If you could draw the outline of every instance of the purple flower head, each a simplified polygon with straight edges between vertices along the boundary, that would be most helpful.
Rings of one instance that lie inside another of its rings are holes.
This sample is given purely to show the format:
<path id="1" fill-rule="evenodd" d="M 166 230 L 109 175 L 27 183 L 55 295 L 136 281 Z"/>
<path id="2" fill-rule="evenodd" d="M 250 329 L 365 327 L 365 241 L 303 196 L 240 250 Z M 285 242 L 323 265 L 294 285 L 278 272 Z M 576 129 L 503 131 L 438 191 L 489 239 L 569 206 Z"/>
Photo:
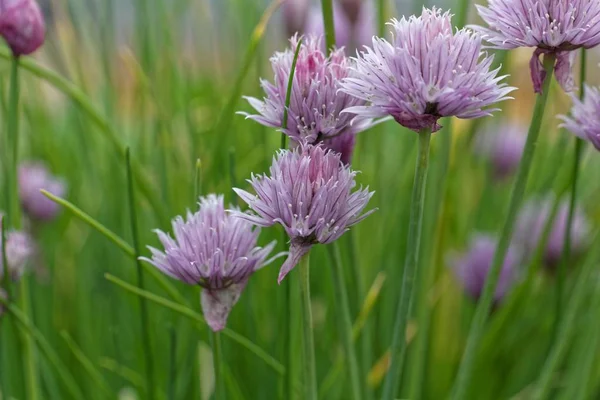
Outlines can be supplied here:
<path id="1" fill-rule="evenodd" d="M 468 251 L 456 259 L 452 261 L 452 267 L 457 277 L 462 284 L 466 292 L 475 299 L 479 298 L 482 292 L 489 272 L 492 264 L 497 245 L 497 240 L 489 236 L 483 235 L 479 235 L 472 239 Z M 519 260 L 517 251 L 512 247 L 510 247 L 504 262 L 496 288 L 494 297 L 497 302 L 501 300 L 513 284 L 516 278 L 516 272 Z"/>
<path id="2" fill-rule="evenodd" d="M 495 109 L 487 108 L 499 101 L 507 99 L 507 95 L 515 89 L 499 82 L 505 77 L 497 76 L 498 70 L 489 70 L 494 58 L 482 52 L 480 37 L 465 28 L 453 34 L 450 14 L 434 9 L 424 9 L 420 17 L 413 16 L 408 19 L 392 20 L 393 36 L 392 43 L 380 38 L 373 38 L 372 47 L 361 53 L 357 60 L 357 75 L 344 79 L 341 90 L 371 104 L 350 107 L 346 111 L 365 117 L 393 116 L 398 123 L 417 132 L 424 129 L 439 130 L 438 118 L 453 116 L 469 119 L 490 115 Z"/>
<path id="3" fill-rule="evenodd" d="M 152 258 L 139 258 L 150 263 L 166 274 L 185 283 L 202 286 L 201 303 L 205 318 L 209 326 L 215 331 L 221 330 L 225 327 L 228 315 L 240 296 L 251 274 L 268 263 L 267 258 L 274 246 L 274 241 L 264 248 L 256 247 L 259 231 L 246 221 L 232 216 L 224 210 L 223 196 L 211 195 L 199 199 L 200 210 L 195 213 L 188 212 L 185 220 L 178 216 L 172 222 L 174 238 L 159 230 L 155 230 L 165 250 L 163 251 L 150 247 Z"/>
<path id="4" fill-rule="evenodd" d="M 585 97 L 581 102 L 576 96 L 572 96 L 574 104 L 572 108 L 570 117 L 561 117 L 564 121 L 563 126 L 582 139 L 591 142 L 596 149 L 600 151 L 600 89 L 586 86 Z"/>
<path id="5" fill-rule="evenodd" d="M 341 49 L 336 50 L 328 57 L 323 51 L 322 37 L 308 36 L 302 42 L 295 71 L 287 124 L 287 128 L 283 132 L 298 143 L 307 143 L 314 144 L 352 129 L 356 132 L 367 127 L 364 123 L 353 121 L 356 116 L 351 113 L 341 113 L 343 109 L 365 103 L 349 95 L 338 92 L 341 79 L 351 76 L 350 62 Z M 242 114 L 266 126 L 277 128 L 282 126 L 288 82 L 294 55 L 299 38 L 295 35 L 290 41 L 292 46 L 284 52 L 276 53 L 271 59 L 276 82 L 273 84 L 265 80 L 260 81 L 267 97 L 262 100 L 246 96 L 249 103 L 260 114 L 256 115 Z"/>
<path id="6" fill-rule="evenodd" d="M 19 194 L 22 207 L 29 217 L 34 220 L 43 221 L 48 221 L 54 219 L 58 214 L 60 210 L 59 205 L 49 199 L 39 191 L 43 189 L 58 197 L 63 197 L 66 191 L 66 186 L 63 180 L 53 177 L 44 165 L 39 163 L 28 163 L 20 165 L 18 173 L 19 187 Z"/>
<path id="7" fill-rule="evenodd" d="M 32 53 L 38 49 L 43 43 L 45 38 L 45 24 L 42 12 L 39 6 L 35 0 L 0 0 L 0 34 L 5 40 L 15 56 L 27 55 Z"/>
<path id="8" fill-rule="evenodd" d="M 32 238 L 26 233 L 18 231 L 6 230 L 6 243 L 4 247 L 6 251 L 6 258 L 8 266 L 8 272 L 10 277 L 13 281 L 17 281 L 22 277 L 25 272 L 25 268 L 28 262 L 33 256 L 35 253 L 35 244 Z M 2 280 L 5 272 L 4 263 L 4 256 L 2 253 L 2 248 L 3 240 L 0 234 L 0 281 Z M 2 223 L 0 221 L 0 229 Z"/>
<path id="9" fill-rule="evenodd" d="M 600 2 L 592 0 L 489 0 L 489 7 L 477 6 L 479 13 L 490 28 L 475 27 L 495 49 L 514 49 L 520 47 L 536 47 L 530 63 L 531 73 L 535 91 L 540 93 L 545 74 L 540 58 L 542 54 L 555 54 L 557 58 L 555 69 L 557 80 L 566 92 L 573 89 L 573 80 L 571 72 L 574 54 L 572 51 L 581 48 L 591 48 L 600 44 Z"/>
<path id="10" fill-rule="evenodd" d="M 249 181 L 257 195 L 253 195 L 241 189 L 233 189 L 249 206 L 254 213 L 235 212 L 237 216 L 259 226 L 268 227 L 278 223 L 282 225 L 291 240 L 290 253 L 280 271 L 278 281 L 281 281 L 310 249 L 314 245 L 331 243 L 337 239 L 353 225 L 360 222 L 375 210 L 361 214 L 373 194 L 366 189 L 352 190 L 356 185 L 355 180 L 356 173 L 341 163 L 339 154 L 328 150 L 320 146 L 305 145 L 293 150 L 280 150 L 270 169 L 270 175 L 253 176 Z"/>
<path id="11" fill-rule="evenodd" d="M 515 237 L 515 241 L 521 243 L 529 253 L 533 254 L 542 238 L 545 226 L 551 216 L 553 200 L 549 198 L 541 201 L 535 200 L 528 203 L 521 211 L 518 222 Z M 546 247 L 544 253 L 544 259 L 546 266 L 553 268 L 558 265 L 562 257 L 569 212 L 569 200 L 563 200 L 560 204 L 552 226 Z M 590 230 L 588 222 L 582 210 L 577 206 L 573 218 L 571 233 L 571 253 L 575 255 L 581 254 L 587 245 Z"/>
<path id="12" fill-rule="evenodd" d="M 302 32 L 306 22 L 308 14 L 308 10 L 310 5 L 310 0 L 287 0 L 283 3 L 282 8 L 284 23 L 288 38 L 299 32 Z"/>
<path id="13" fill-rule="evenodd" d="M 513 174 L 519 165 L 524 148 L 526 139 L 523 127 L 515 125 L 502 125 L 497 127 L 492 131 L 479 136 L 478 151 L 484 154 L 490 161 L 493 168 L 494 177 L 501 180 Z"/>

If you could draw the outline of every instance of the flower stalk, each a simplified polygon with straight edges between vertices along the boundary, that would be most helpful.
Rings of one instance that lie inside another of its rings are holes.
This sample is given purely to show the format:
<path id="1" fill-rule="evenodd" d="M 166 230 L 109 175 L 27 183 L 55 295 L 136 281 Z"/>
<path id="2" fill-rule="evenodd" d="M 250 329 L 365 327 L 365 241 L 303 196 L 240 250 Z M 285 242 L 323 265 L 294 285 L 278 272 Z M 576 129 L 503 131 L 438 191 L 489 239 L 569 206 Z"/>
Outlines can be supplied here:
<path id="1" fill-rule="evenodd" d="M 313 321 L 310 292 L 310 260 L 308 252 L 300 261 L 300 284 L 302 300 L 303 334 L 304 332 L 304 356 L 305 378 L 305 399 L 310 400 L 317 400 L 317 389 L 316 368 L 313 329 Z"/>

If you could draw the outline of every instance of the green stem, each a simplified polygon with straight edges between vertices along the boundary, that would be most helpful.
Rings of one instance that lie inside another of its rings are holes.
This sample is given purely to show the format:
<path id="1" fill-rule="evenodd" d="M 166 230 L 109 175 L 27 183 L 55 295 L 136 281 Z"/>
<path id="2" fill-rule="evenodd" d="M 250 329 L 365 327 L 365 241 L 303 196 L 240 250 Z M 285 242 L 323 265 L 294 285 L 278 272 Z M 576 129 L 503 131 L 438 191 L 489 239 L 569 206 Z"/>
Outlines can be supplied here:
<path id="1" fill-rule="evenodd" d="M 424 129 L 418 134 L 419 144 L 411 204 L 407 249 L 404 267 L 403 276 L 396 316 L 396 320 L 392 338 L 391 353 L 391 364 L 385 380 L 382 398 L 384 400 L 391 400 L 395 398 L 395 394 L 402 376 L 402 369 L 406 351 L 406 329 L 412 302 L 416 268 L 419 262 L 419 249 L 421 238 L 421 234 L 429 158 L 431 129 Z"/>
<path id="2" fill-rule="evenodd" d="M 143 291 L 145 287 L 143 269 L 141 261 L 139 260 L 140 250 L 135 197 L 134 182 L 131 165 L 130 152 L 129 147 L 126 150 L 126 165 L 128 192 L 130 222 L 135 258 L 134 257 L 137 273 L 138 285 Z M 142 344 L 143 346 L 147 380 L 146 387 L 148 398 L 151 400 L 155 398 L 154 387 L 154 380 L 153 361 L 150 334 L 150 328 L 148 320 L 148 314 L 147 303 L 145 299 L 140 297 L 140 311 Z"/>
<path id="3" fill-rule="evenodd" d="M 213 354 L 213 365 L 215 377 L 215 393 L 214 400 L 225 400 L 227 397 L 225 393 L 222 359 L 221 338 L 220 332 L 215 332 L 210 329 L 210 334 L 212 350 Z"/>
<path id="4" fill-rule="evenodd" d="M 500 273 L 512 236 L 517 215 L 523 200 L 528 178 L 534 155 L 548 97 L 556 55 L 548 54 L 544 58 L 544 65 L 546 76 L 543 85 L 542 92 L 537 99 L 525 147 L 512 193 L 508 212 L 490 270 L 487 277 L 483 292 L 476 309 L 466 346 L 456 380 L 452 399 L 465 399 L 475 364 L 476 353 L 492 306 L 495 289 Z"/>
<path id="5" fill-rule="evenodd" d="M 377 0 L 377 28 L 378 36 L 380 37 L 384 37 L 385 35 L 385 25 L 387 16 L 386 3 L 387 0 Z"/>
<path id="6" fill-rule="evenodd" d="M 470 0 L 458 0 L 457 12 L 454 19 L 455 24 L 458 29 L 462 29 L 466 24 L 468 17 L 469 6 L 470 4 Z"/>
<path id="7" fill-rule="evenodd" d="M 333 243 L 327 247 L 333 267 L 332 269 L 337 311 L 341 322 L 340 327 L 342 340 L 348 364 L 350 383 L 352 394 L 351 398 L 355 400 L 361 400 L 363 392 L 363 379 L 360 375 L 358 365 L 355 347 L 353 343 L 352 326 L 348 296 L 346 288 L 341 257 L 339 247 L 337 243 Z"/>
<path id="8" fill-rule="evenodd" d="M 300 283 L 302 299 L 302 308 L 304 340 L 303 339 L 304 347 L 305 385 L 306 393 L 305 399 L 310 400 L 317 400 L 317 391 L 316 368 L 313 329 L 312 330 L 313 322 L 310 292 L 310 259 L 307 253 L 300 262 Z"/>
<path id="9" fill-rule="evenodd" d="M 581 160 L 584 147 L 584 141 L 576 136 L 575 138 L 574 157 L 571 180 L 571 189 L 567 222 L 562 255 L 558 269 L 558 273 L 556 285 L 555 310 L 555 317 L 553 331 L 553 342 L 555 339 L 559 328 L 562 315 L 564 291 L 564 283 L 566 279 L 566 272 L 571 254 L 572 228 L 576 205 L 577 189 Z M 580 100 L 584 100 L 585 92 L 586 64 L 586 52 L 583 48 L 580 73 L 580 90 L 579 92 Z"/>
<path id="10" fill-rule="evenodd" d="M 333 0 L 321 0 L 323 18 L 324 22 L 324 27 L 326 46 L 328 53 L 332 51 L 335 47 L 336 43 L 333 10 Z"/>

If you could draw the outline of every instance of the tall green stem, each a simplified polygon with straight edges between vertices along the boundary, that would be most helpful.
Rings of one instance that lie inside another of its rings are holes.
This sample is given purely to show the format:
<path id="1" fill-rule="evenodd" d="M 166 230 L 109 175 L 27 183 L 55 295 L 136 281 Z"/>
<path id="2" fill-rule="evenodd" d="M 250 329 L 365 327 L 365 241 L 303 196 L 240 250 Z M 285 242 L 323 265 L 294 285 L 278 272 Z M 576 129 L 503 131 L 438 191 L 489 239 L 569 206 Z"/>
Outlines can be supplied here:
<path id="1" fill-rule="evenodd" d="M 577 189 L 581 159 L 584 147 L 584 141 L 575 136 L 574 156 L 571 181 L 571 189 L 568 215 L 562 255 L 558 269 L 558 273 L 556 285 L 556 290 L 555 317 L 553 333 L 553 342 L 555 339 L 559 328 L 562 315 L 564 292 L 564 283 L 566 279 L 566 270 L 571 254 L 572 228 L 576 205 Z M 580 88 L 579 95 L 581 100 L 585 97 L 586 60 L 586 50 L 582 49 L 582 54 L 580 74 Z"/>
<path id="2" fill-rule="evenodd" d="M 300 283 L 302 302 L 303 329 L 304 337 L 304 353 L 305 383 L 306 393 L 304 398 L 308 400 L 317 400 L 317 389 L 316 368 L 313 329 L 313 322 L 310 291 L 310 261 L 308 253 L 300 262 Z"/>
<path id="3" fill-rule="evenodd" d="M 466 347 L 455 384 L 452 399 L 465 399 L 475 364 L 475 357 L 491 308 L 496 286 L 512 236 L 517 215 L 523 200 L 529 174 L 549 93 L 555 61 L 555 55 L 547 54 L 544 58 L 544 67 L 546 74 L 543 84 L 542 93 L 538 96 L 528 134 L 527 140 L 512 193 L 507 216 L 487 279 L 473 319 Z"/>
<path id="4" fill-rule="evenodd" d="M 333 0 L 321 0 L 323 18 L 324 22 L 324 26 L 326 46 L 328 53 L 335 47 L 336 43 L 334 22 L 333 9 Z"/>
<path id="5" fill-rule="evenodd" d="M 129 148 L 126 148 L 126 168 L 127 176 L 130 223 L 133 242 L 133 246 L 135 253 L 135 261 L 137 272 L 138 285 L 140 289 L 145 290 L 143 268 L 139 259 L 140 252 L 139 237 L 138 231 L 134 185 Z M 146 300 L 140 297 L 140 304 L 141 332 L 147 379 L 146 386 L 148 398 L 151 400 L 155 399 L 154 388 L 154 380 L 153 361 L 151 345 L 150 332 L 147 304 Z"/>
<path id="6" fill-rule="evenodd" d="M 395 398 L 395 394 L 402 375 L 402 368 L 406 350 L 406 329 L 411 307 L 416 270 L 419 260 L 419 253 L 427 177 L 431 134 L 431 129 L 424 129 L 419 134 L 419 144 L 411 204 L 408 238 L 402 283 L 391 347 L 391 364 L 385 380 L 382 398 L 384 400 L 391 400 Z"/>
<path id="7" fill-rule="evenodd" d="M 385 35 L 385 23 L 387 16 L 386 1 L 388 0 L 377 0 L 377 28 L 378 36 L 380 37 L 384 37 Z"/>
<path id="8" fill-rule="evenodd" d="M 210 329 L 211 335 L 211 343 L 213 355 L 213 363 L 215 378 L 215 400 L 226 400 L 223 371 L 222 360 L 221 337 L 220 332 L 215 332 Z"/>
<path id="9" fill-rule="evenodd" d="M 352 392 L 351 398 L 355 400 L 361 400 L 364 392 L 362 387 L 364 379 L 360 376 L 355 348 L 352 336 L 352 324 L 348 296 L 346 289 L 341 257 L 339 247 L 337 242 L 327 246 L 333 267 L 332 269 L 334 288 L 336 299 L 337 313 L 340 319 L 340 332 L 348 364 L 349 372 L 350 384 Z"/>
<path id="10" fill-rule="evenodd" d="M 18 230 L 22 227 L 20 203 L 18 192 L 18 160 L 19 138 L 19 99 L 20 95 L 19 80 L 19 58 L 13 56 L 11 67 L 9 107 L 8 114 L 7 136 L 10 152 L 9 172 L 8 177 L 9 191 L 8 219 L 9 225 Z M 22 333 L 24 357 L 24 372 L 27 398 L 33 400 L 40 399 L 36 354 L 33 339 L 27 331 L 22 328 L 21 333 Z M 29 283 L 26 277 L 23 277 L 19 283 L 19 294 L 18 303 L 22 311 L 28 318 L 31 313 L 31 307 L 29 295 Z"/>

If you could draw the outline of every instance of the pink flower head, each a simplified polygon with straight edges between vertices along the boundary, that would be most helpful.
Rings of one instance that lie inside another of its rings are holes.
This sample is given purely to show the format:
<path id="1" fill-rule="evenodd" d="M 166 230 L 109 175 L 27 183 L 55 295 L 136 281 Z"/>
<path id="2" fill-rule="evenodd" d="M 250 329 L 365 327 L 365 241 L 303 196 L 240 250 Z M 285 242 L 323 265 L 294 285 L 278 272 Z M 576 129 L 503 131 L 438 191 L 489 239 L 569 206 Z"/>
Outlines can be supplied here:
<path id="1" fill-rule="evenodd" d="M 374 210 L 361 214 L 374 193 L 367 189 L 351 190 L 356 186 L 355 179 L 356 172 L 341 163 L 339 154 L 328 150 L 321 146 L 305 145 L 293 150 L 280 150 L 270 169 L 270 175 L 253 176 L 249 181 L 257 195 L 253 195 L 241 189 L 233 189 L 248 205 L 254 213 L 235 212 L 237 216 L 258 226 L 266 227 L 278 224 L 282 225 L 291 240 L 290 252 L 288 258 L 281 268 L 278 281 L 282 280 L 311 248 L 315 243 L 327 244 L 336 240 L 353 225 L 370 215 Z"/>
<path id="2" fill-rule="evenodd" d="M 500 125 L 492 131 L 479 136 L 478 151 L 485 155 L 489 160 L 493 169 L 493 174 L 496 179 L 501 180 L 506 178 L 513 174 L 518 167 L 524 150 L 526 139 L 526 129 L 520 126 L 506 125 Z"/>
<path id="3" fill-rule="evenodd" d="M 563 116 L 564 123 L 563 126 L 580 138 L 587 141 L 591 142 L 596 149 L 600 151 L 600 89 L 586 86 L 585 97 L 581 102 L 576 96 L 572 96 L 574 104 L 572 108 L 570 117 Z"/>
<path id="4" fill-rule="evenodd" d="M 497 245 L 497 240 L 489 236 L 483 235 L 479 235 L 472 239 L 468 251 L 452 262 L 453 269 L 457 277 L 462 284 L 466 292 L 475 299 L 478 299 L 483 291 L 487 277 L 492 265 Z M 496 288 L 494 297 L 497 302 L 501 300 L 515 281 L 518 262 L 518 254 L 513 247 L 510 247 L 504 262 Z"/>
<path id="5" fill-rule="evenodd" d="M 581 48 L 591 48 L 600 44 L 600 2 L 593 0 L 489 0 L 489 7 L 477 6 L 479 13 L 490 28 L 475 27 L 495 49 L 514 49 L 520 47 L 536 47 L 530 63 L 531 74 L 535 91 L 540 93 L 545 74 L 540 58 L 541 54 L 554 53 L 557 58 L 555 68 L 556 78 L 565 91 L 571 91 L 573 87 L 572 68 L 574 55 L 573 50 Z"/>
<path id="6" fill-rule="evenodd" d="M 324 53 L 321 37 L 309 36 L 304 38 L 300 50 L 295 71 L 287 124 L 287 129 L 282 131 L 296 142 L 315 144 L 349 130 L 356 132 L 366 128 L 366 124 L 354 121 L 355 115 L 351 113 L 342 113 L 343 109 L 365 103 L 363 101 L 338 91 L 341 79 L 351 76 L 350 62 L 344 55 L 343 50 L 338 49 L 328 56 Z M 263 101 L 250 97 L 245 97 L 259 115 L 242 114 L 266 126 L 277 128 L 282 126 L 288 82 L 294 55 L 299 39 L 296 35 L 290 40 L 291 46 L 286 51 L 277 53 L 270 59 L 275 76 L 274 84 L 261 79 L 261 85 L 266 95 Z"/>
<path id="7" fill-rule="evenodd" d="M 35 253 L 35 244 L 32 238 L 26 233 L 20 231 L 6 230 L 6 243 L 4 247 L 6 251 L 6 257 L 8 268 L 7 267 L 10 278 L 14 281 L 18 281 L 23 275 L 28 262 L 30 261 Z M 3 241 L 0 235 L 0 281 L 2 280 L 5 272 L 4 263 L 4 257 L 2 251 L 2 245 Z M 0 229 L 2 225 L 2 221 L 0 219 Z"/>
<path id="8" fill-rule="evenodd" d="M 49 199 L 39 191 L 43 189 L 56 196 L 63 197 L 66 191 L 66 186 L 63 180 L 53 177 L 44 165 L 39 163 L 27 163 L 19 166 L 18 178 L 19 180 L 19 194 L 22 207 L 26 213 L 31 219 L 41 221 L 48 221 L 54 219 L 58 214 L 60 210 L 59 205 Z"/>
<path id="9" fill-rule="evenodd" d="M 200 285 L 203 289 L 201 295 L 201 304 L 206 321 L 213 331 L 222 330 L 225 326 L 229 313 L 238 300 L 252 273 L 269 263 L 266 259 L 274 247 L 275 241 L 264 248 L 256 247 L 259 231 L 246 221 L 232 216 L 224 210 L 223 196 L 211 195 L 199 199 L 200 210 L 195 213 L 188 212 L 185 220 L 181 217 L 176 217 L 172 222 L 174 238 L 160 230 L 156 231 L 165 251 L 149 247 L 153 258 L 139 258 L 150 263 L 167 275 L 191 285 Z"/>
<path id="10" fill-rule="evenodd" d="M 43 43 L 45 38 L 45 24 L 42 12 L 39 6 L 35 0 L 0 0 L 0 34 L 6 41 L 15 56 L 27 55 L 32 53 L 38 49 Z"/>
<path id="11" fill-rule="evenodd" d="M 505 77 L 497 76 L 498 70 L 489 70 L 494 58 L 482 52 L 480 37 L 466 28 L 453 33 L 450 14 L 434 9 L 424 9 L 421 16 L 392 20 L 394 38 L 391 43 L 381 38 L 373 38 L 372 47 L 361 53 L 357 59 L 356 74 L 343 80 L 342 91 L 370 103 L 349 108 L 344 111 L 371 118 L 391 115 L 400 124 L 417 132 L 423 129 L 439 130 L 438 118 L 453 116 L 469 119 L 490 115 L 495 110 L 487 107 L 506 99 L 513 88 L 499 82 Z"/>

